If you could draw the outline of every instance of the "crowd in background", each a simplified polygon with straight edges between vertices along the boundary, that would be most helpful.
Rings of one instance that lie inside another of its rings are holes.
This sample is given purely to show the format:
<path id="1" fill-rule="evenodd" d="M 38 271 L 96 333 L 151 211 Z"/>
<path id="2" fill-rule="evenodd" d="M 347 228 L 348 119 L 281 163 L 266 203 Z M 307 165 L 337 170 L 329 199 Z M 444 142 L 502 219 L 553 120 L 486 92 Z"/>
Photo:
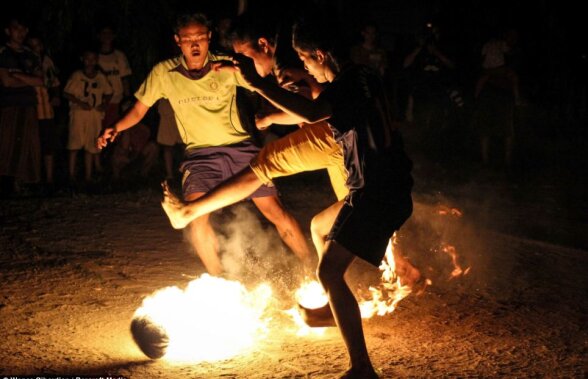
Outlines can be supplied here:
<path id="1" fill-rule="evenodd" d="M 102 130 L 116 122 L 133 101 L 133 83 L 142 81 L 132 69 L 133 63 L 124 52 L 127 48 L 117 37 L 117 29 L 125 26 L 105 24 L 95 26 L 96 34 L 78 48 L 77 61 L 70 73 L 60 70 L 45 47 L 45 36 L 30 28 L 26 20 L 14 16 L 3 24 L 6 40 L 0 51 L 0 70 L 3 74 L 0 101 L 0 172 L 3 197 L 31 195 L 49 196 L 62 193 L 99 192 L 156 184 L 164 179 L 177 180 L 177 165 L 182 153 L 182 144 L 170 105 L 162 100 L 140 125 L 122 134 L 113 146 L 98 151 L 94 142 Z M 572 79 L 574 69 L 580 74 L 587 63 L 585 54 L 570 64 L 571 74 L 559 76 L 559 95 L 553 94 L 553 112 L 546 113 L 537 94 L 536 83 L 529 75 L 529 61 L 525 54 L 525 34 L 513 26 L 496 28 L 477 44 L 475 51 L 464 51 L 444 34 L 442 28 L 433 21 L 425 23 L 419 32 L 394 41 L 394 49 L 384 48 L 379 26 L 371 20 L 354 29 L 349 52 L 353 61 L 374 67 L 386 81 L 389 97 L 395 109 L 395 120 L 406 136 L 407 148 L 423 159 L 445 163 L 449 161 L 469 161 L 481 169 L 508 170 L 530 164 L 522 153 L 528 153 L 533 140 L 557 146 L 559 133 L 570 132 L 565 136 L 573 140 L 579 132 L 569 125 L 582 124 L 586 119 L 586 81 Z M 217 17 L 213 36 L 213 47 L 231 52 L 227 36 L 231 26 L 231 17 Z M 275 125 L 263 130 L 262 134 L 283 136 L 289 129 Z M 551 123 L 552 127 L 542 130 L 540 124 Z M 465 65 L 474 61 L 476 68 Z"/>

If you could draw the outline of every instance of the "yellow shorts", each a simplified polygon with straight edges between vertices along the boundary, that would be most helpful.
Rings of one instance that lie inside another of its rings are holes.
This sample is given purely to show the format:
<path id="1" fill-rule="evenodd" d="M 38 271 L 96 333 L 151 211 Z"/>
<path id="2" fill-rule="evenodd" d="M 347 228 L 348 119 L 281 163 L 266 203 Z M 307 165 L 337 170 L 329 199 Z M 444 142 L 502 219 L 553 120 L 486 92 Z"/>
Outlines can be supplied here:
<path id="1" fill-rule="evenodd" d="M 342 150 L 333 137 L 332 132 L 326 122 L 319 123 L 303 126 L 298 130 L 266 145 L 251 162 L 250 166 L 257 177 L 265 184 L 269 183 L 273 178 L 290 175 L 306 171 L 312 171 L 326 168 L 337 199 L 341 200 L 349 193 L 345 185 L 347 174 L 344 164 Z"/>

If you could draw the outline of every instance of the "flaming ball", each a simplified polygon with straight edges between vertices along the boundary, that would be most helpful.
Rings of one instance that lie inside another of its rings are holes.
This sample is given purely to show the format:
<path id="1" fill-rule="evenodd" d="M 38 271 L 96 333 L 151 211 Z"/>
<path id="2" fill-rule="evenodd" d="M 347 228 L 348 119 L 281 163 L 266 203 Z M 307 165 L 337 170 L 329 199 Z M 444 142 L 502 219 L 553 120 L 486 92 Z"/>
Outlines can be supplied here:
<path id="1" fill-rule="evenodd" d="M 135 317 L 131 323 L 131 332 L 134 340 L 143 353 L 151 359 L 159 359 L 165 355 L 169 342 L 169 338 L 166 332 L 162 328 L 146 317 Z"/>

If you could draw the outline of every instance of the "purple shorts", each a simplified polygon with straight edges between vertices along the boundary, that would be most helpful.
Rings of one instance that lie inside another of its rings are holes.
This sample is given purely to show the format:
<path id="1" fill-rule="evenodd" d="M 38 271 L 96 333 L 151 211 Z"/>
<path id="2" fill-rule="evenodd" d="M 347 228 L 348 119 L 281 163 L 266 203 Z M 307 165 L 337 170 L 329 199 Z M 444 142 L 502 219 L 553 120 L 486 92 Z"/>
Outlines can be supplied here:
<path id="1" fill-rule="evenodd" d="M 184 160 L 179 168 L 183 174 L 182 185 L 183 194 L 184 198 L 191 194 L 199 192 L 207 193 L 228 179 L 237 174 L 244 169 L 248 168 L 251 160 L 256 156 L 260 149 L 250 141 L 244 141 L 240 143 L 232 145 L 194 149 L 186 152 Z M 273 184 L 268 185 L 263 185 L 254 192 L 249 198 L 265 197 L 270 196 L 277 196 L 277 191 Z"/>

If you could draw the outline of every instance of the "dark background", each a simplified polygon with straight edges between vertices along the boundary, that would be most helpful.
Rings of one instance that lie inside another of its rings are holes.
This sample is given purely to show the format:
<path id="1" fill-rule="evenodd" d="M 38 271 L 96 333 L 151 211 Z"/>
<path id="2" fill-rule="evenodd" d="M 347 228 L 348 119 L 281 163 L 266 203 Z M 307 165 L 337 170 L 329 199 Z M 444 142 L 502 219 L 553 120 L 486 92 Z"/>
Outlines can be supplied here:
<path id="1" fill-rule="evenodd" d="M 471 109 L 473 88 L 480 71 L 480 49 L 487 39 L 514 27 L 520 34 L 519 46 L 521 60 L 517 69 L 526 106 L 518 110 L 515 162 L 522 171 L 534 170 L 540 174 L 544 167 L 553 167 L 553 171 L 572 170 L 569 176 L 575 177 L 586 168 L 586 82 L 587 60 L 584 13 L 573 2 L 540 0 L 531 3 L 526 1 L 483 1 L 367 0 L 359 1 L 325 0 L 283 1 L 249 0 L 246 7 L 260 12 L 260 18 L 267 9 L 275 9 L 285 18 L 324 9 L 342 24 L 350 45 L 359 42 L 359 27 L 370 20 L 379 26 L 381 45 L 389 51 L 389 71 L 394 78 L 403 77 L 402 61 L 429 20 L 440 28 L 443 45 L 456 64 L 455 79 L 463 93 L 467 109 Z M 113 25 L 117 32 L 116 45 L 127 54 L 132 68 L 131 91 L 135 90 L 155 63 L 178 52 L 173 40 L 172 27 L 176 14 L 188 11 L 204 11 L 214 20 L 237 15 L 238 0 L 156 0 L 150 1 L 128 0 L 77 1 L 65 0 L 32 1 L 24 0 L 17 3 L 16 14 L 23 16 L 30 26 L 30 33 L 41 36 L 60 71 L 61 82 L 65 83 L 70 74 L 79 67 L 79 51 L 84 45 L 95 43 L 97 31 L 104 24 Z M 443 160 L 449 155 L 462 159 L 478 159 L 478 147 L 472 129 L 468 131 L 469 115 L 467 111 L 460 124 L 452 134 L 460 137 L 456 154 L 440 154 Z M 401 110 L 404 104 L 401 92 L 395 100 Z M 3 18 L 7 19 L 11 12 L 4 11 Z"/>

